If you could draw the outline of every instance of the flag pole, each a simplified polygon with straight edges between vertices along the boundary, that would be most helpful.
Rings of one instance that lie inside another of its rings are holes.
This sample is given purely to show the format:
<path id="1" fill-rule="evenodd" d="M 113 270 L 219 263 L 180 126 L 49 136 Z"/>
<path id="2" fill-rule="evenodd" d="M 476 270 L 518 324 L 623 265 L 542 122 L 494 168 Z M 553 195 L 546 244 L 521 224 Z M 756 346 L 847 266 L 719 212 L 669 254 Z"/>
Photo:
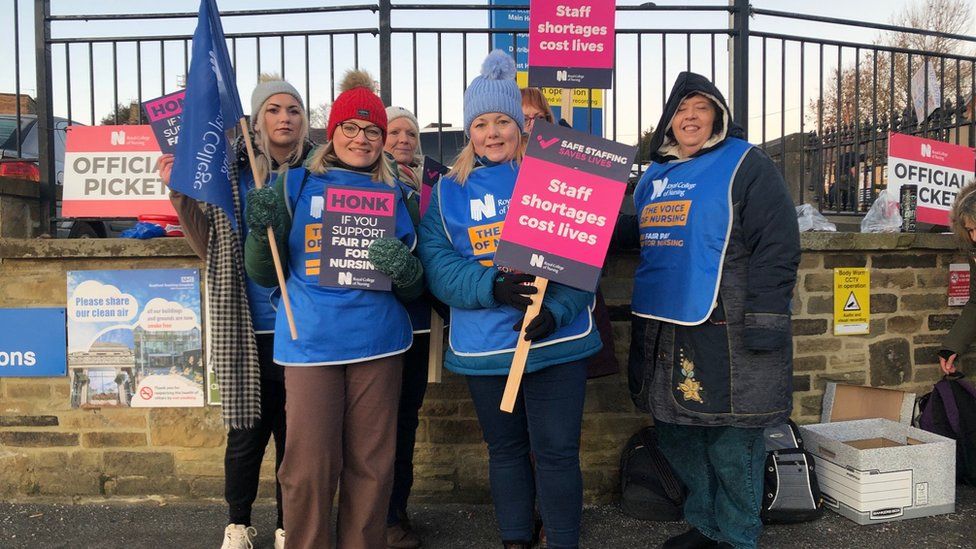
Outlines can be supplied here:
<path id="1" fill-rule="evenodd" d="M 270 225 L 267 228 L 267 234 L 278 281 L 281 292 L 281 301 L 284 305 L 286 316 L 288 323 L 292 340 L 297 340 L 298 336 L 287 290 L 286 283 L 273 229 Z M 246 117 L 241 117 L 240 122 L 240 126 L 242 130 L 250 167 L 255 183 L 256 188 L 261 188 L 264 186 L 262 181 L 257 177 L 254 151 L 250 133 Z"/>

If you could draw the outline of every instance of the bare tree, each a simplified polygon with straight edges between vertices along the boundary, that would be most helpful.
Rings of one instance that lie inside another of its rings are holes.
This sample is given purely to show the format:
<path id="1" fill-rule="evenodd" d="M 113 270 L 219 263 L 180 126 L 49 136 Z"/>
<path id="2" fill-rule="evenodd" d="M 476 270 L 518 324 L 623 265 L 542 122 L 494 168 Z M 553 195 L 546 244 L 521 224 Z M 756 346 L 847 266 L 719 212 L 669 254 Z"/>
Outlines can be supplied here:
<path id="1" fill-rule="evenodd" d="M 893 32 L 884 34 L 873 42 L 879 50 L 861 50 L 859 59 L 835 71 L 832 78 L 825 82 L 822 103 L 819 98 L 811 100 L 807 107 L 807 121 L 817 128 L 822 116 L 823 127 L 828 128 L 852 124 L 857 118 L 870 123 L 891 116 L 916 116 L 910 105 L 912 78 L 921 71 L 924 79 L 930 73 L 935 75 L 936 89 L 927 89 L 928 94 L 939 92 L 944 103 L 948 99 L 954 106 L 970 97 L 973 65 L 969 62 L 958 63 L 937 54 L 972 55 L 972 48 L 965 42 L 947 37 Z M 921 0 L 906 7 L 892 18 L 891 23 L 899 26 L 936 31 L 949 34 L 965 34 L 973 23 L 972 0 Z M 895 53 L 891 49 L 905 49 L 925 52 L 933 55 Z"/>

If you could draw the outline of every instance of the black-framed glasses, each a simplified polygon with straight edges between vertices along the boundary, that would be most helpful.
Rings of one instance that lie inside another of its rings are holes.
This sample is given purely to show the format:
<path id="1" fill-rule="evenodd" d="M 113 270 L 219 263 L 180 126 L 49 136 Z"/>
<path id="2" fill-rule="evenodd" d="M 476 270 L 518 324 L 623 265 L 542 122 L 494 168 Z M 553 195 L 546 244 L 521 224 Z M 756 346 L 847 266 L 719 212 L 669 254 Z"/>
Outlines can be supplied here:
<path id="1" fill-rule="evenodd" d="M 338 124 L 343 134 L 346 138 L 353 139 L 362 131 L 369 141 L 378 141 L 382 136 L 382 131 L 377 125 L 371 125 L 363 127 L 351 122 L 346 122 Z"/>
<path id="2" fill-rule="evenodd" d="M 531 115 L 525 115 L 524 118 L 524 122 L 527 123 L 537 120 L 541 120 L 540 119 L 544 120 L 546 119 L 546 115 L 541 113 L 537 114 Z"/>

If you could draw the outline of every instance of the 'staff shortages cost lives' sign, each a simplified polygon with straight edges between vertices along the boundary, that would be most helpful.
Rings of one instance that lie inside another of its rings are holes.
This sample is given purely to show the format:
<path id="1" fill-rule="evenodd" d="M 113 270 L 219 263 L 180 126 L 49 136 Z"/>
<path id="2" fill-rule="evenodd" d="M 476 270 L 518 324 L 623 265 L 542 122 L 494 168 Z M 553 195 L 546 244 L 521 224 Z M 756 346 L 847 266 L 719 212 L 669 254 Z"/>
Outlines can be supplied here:
<path id="1" fill-rule="evenodd" d="M 369 290 L 390 290 L 392 286 L 390 278 L 376 270 L 368 259 L 368 247 L 374 240 L 395 236 L 396 195 L 393 191 L 373 190 L 333 186 L 326 187 L 322 227 L 321 260 L 319 275 L 319 284 L 325 286 Z"/>
<path id="2" fill-rule="evenodd" d="M 534 86 L 547 86 L 563 88 L 608 88 L 612 86 L 615 34 L 615 3 L 604 0 L 532 0 L 530 8 L 529 59 L 529 85 Z"/>
<path id="3" fill-rule="evenodd" d="M 68 128 L 65 158 L 62 213 L 63 217 L 135 217 L 142 214 L 176 215 L 168 197 L 168 190 L 156 173 L 155 166 L 161 154 L 159 146 L 150 126 L 72 126 Z"/>
<path id="4" fill-rule="evenodd" d="M 495 263 L 588 291 L 595 291 L 637 148 L 540 121 L 534 127 L 519 174 L 494 259 Z"/>
<path id="5" fill-rule="evenodd" d="M 957 193 L 965 184 L 974 178 L 974 164 L 976 160 L 976 151 L 967 147 L 892 132 L 889 137 L 888 184 L 889 194 L 899 198 L 901 185 L 913 184 L 918 186 L 916 218 L 919 222 L 945 226 L 949 225 L 948 214 Z"/>

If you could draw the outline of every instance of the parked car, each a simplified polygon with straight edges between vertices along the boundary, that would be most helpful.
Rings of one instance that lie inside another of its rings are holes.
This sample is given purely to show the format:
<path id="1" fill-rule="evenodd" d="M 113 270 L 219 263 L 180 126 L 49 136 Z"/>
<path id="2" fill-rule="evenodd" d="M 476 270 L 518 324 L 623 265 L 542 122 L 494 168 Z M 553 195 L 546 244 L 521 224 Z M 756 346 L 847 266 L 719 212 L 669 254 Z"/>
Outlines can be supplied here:
<path id="1" fill-rule="evenodd" d="M 446 165 L 450 166 L 466 144 L 466 139 L 462 128 L 448 126 L 446 127 L 430 127 L 422 129 L 420 133 L 421 146 L 424 154 Z"/>
<path id="2" fill-rule="evenodd" d="M 36 115 L 22 114 L 20 118 L 20 154 L 18 158 L 17 150 L 17 115 L 0 115 L 0 178 L 12 178 L 40 182 L 40 172 L 38 164 L 38 137 L 39 131 Z M 124 230 L 132 226 L 134 222 L 132 219 L 60 219 L 60 199 L 56 208 L 58 238 L 95 238 L 116 237 Z M 81 125 L 60 117 L 54 117 L 54 159 L 57 185 L 63 184 L 67 128 L 70 125 Z"/>

